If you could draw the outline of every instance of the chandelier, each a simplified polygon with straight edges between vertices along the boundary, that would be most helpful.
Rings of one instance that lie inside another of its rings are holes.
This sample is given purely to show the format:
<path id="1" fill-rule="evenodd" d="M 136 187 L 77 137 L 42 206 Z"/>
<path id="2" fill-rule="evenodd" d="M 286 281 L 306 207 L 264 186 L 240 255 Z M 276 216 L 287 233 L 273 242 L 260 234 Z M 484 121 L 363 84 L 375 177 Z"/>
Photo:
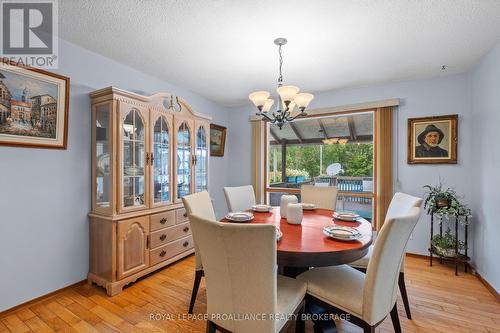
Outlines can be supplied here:
<path id="1" fill-rule="evenodd" d="M 308 114 L 304 111 L 314 97 L 311 93 L 299 93 L 299 88 L 291 85 L 283 85 L 282 64 L 283 66 L 282 47 L 288 41 L 284 38 L 278 38 L 274 40 L 274 44 L 278 46 L 279 58 L 279 74 L 277 84 L 278 102 L 275 110 L 270 115 L 270 110 L 274 103 L 274 100 L 269 98 L 270 97 L 270 93 L 266 91 L 257 91 L 250 94 L 249 98 L 258 109 L 260 111 L 255 114 L 261 116 L 265 119 L 269 120 L 272 124 L 276 124 L 280 130 L 287 122 L 291 122 L 299 117 L 304 117 Z M 298 109 L 298 113 L 293 116 L 291 115 L 296 106 Z"/>

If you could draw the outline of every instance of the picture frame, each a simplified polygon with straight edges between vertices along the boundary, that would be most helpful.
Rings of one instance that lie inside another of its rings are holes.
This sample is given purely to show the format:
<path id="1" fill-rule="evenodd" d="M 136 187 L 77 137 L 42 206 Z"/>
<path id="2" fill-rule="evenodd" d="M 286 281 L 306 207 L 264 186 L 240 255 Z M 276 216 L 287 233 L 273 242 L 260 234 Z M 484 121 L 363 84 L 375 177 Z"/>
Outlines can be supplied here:
<path id="1" fill-rule="evenodd" d="M 458 115 L 433 116 L 429 117 L 411 118 L 408 119 L 408 164 L 457 164 L 458 128 Z"/>
<path id="2" fill-rule="evenodd" d="M 214 124 L 210 124 L 210 156 L 214 156 L 223 157 L 224 155 L 225 144 L 226 136 L 226 127 L 219 125 Z"/>
<path id="3" fill-rule="evenodd" d="M 5 58 L 0 58 L 0 145 L 9 146 L 56 149 L 67 149 L 70 79 L 64 76 L 36 68 L 20 65 Z"/>

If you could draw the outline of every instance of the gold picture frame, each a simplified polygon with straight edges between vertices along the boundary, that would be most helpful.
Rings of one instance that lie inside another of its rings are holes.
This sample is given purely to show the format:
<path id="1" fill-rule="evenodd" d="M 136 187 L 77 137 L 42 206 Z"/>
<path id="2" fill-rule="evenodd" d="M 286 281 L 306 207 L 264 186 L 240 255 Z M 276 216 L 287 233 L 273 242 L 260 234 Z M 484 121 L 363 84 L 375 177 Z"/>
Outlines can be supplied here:
<path id="1" fill-rule="evenodd" d="M 441 116 L 414 118 L 408 118 L 408 164 L 457 164 L 458 124 L 458 115 L 445 115 Z"/>
<path id="2" fill-rule="evenodd" d="M 70 78 L 36 68 L 20 65 L 0 57 L 0 145 L 24 147 L 59 149 L 67 149 L 68 125 Z"/>
<path id="3" fill-rule="evenodd" d="M 214 156 L 223 157 L 224 155 L 225 144 L 226 136 L 226 127 L 220 125 L 210 124 L 210 156 Z"/>

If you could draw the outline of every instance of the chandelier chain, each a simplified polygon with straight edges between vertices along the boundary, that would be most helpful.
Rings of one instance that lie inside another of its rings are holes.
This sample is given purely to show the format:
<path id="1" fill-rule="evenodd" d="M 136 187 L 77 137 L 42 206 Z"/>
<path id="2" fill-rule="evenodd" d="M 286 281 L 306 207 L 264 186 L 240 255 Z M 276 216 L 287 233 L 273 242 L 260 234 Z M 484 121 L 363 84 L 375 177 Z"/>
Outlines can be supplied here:
<path id="1" fill-rule="evenodd" d="M 283 63 L 282 50 L 282 46 L 280 43 L 279 48 L 279 70 L 278 85 L 281 86 L 283 81 L 282 68 Z"/>

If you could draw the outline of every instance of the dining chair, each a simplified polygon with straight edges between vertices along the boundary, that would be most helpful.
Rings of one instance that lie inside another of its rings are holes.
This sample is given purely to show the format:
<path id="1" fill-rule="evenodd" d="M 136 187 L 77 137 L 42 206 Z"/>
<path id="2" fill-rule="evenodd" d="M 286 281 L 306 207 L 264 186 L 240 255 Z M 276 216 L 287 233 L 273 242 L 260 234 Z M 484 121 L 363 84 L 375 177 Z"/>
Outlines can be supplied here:
<path id="1" fill-rule="evenodd" d="M 323 187 L 316 186 L 310 185 L 301 185 L 301 202 L 306 203 L 310 203 L 314 204 L 317 208 L 330 209 L 335 211 L 337 202 L 337 188 L 333 186 Z"/>
<path id="2" fill-rule="evenodd" d="M 241 224 L 221 223 L 192 214 L 190 218 L 194 239 L 200 250 L 200 254 L 203 260 L 206 283 L 208 320 L 207 325 L 207 333 L 216 331 L 245 333 L 256 332 L 280 332 L 286 330 L 290 323 L 289 318 L 297 317 L 296 332 L 304 332 L 304 325 L 301 314 L 303 310 L 306 283 L 276 274 L 277 251 L 276 238 L 276 229 L 274 225 L 258 224 Z"/>
<path id="3" fill-rule="evenodd" d="M 300 275 L 296 278 L 307 283 L 307 289 L 306 302 L 317 304 L 327 309 L 331 313 L 350 315 L 350 322 L 363 328 L 365 333 L 374 333 L 376 328 L 390 313 L 395 332 L 401 332 L 401 328 L 397 308 L 397 279 L 403 260 L 407 243 L 421 213 L 422 200 L 402 193 L 396 193 L 393 199 L 394 203 L 393 214 L 387 217 L 379 233 L 365 274 L 347 265 L 315 268 Z"/>
<path id="4" fill-rule="evenodd" d="M 243 211 L 249 209 L 256 204 L 255 193 L 252 185 L 245 185 L 247 186 L 229 187 L 224 187 L 224 192 L 229 211 L 232 212 L 236 212 Z"/>
<path id="5" fill-rule="evenodd" d="M 386 220 L 403 213 L 414 207 L 420 207 L 422 203 L 421 199 L 399 192 L 394 195 L 388 208 L 386 215 Z M 411 312 L 405 283 L 404 270 L 404 257 L 402 262 L 398 278 L 398 285 L 402 298 L 407 318 L 411 320 Z M 366 274 L 366 270 L 373 253 L 373 245 L 370 247 L 366 256 L 356 261 L 349 264 L 352 267 Z"/>
<path id="6" fill-rule="evenodd" d="M 209 193 L 205 191 L 200 192 L 189 195 L 182 198 L 183 203 L 189 218 L 190 214 L 196 214 L 204 217 L 211 220 L 216 220 L 215 214 Z M 196 242 L 194 242 L 195 254 L 195 276 L 189 308 L 188 313 L 192 314 L 193 309 L 197 295 L 201 279 L 204 275 L 203 267 L 201 259 L 198 248 Z"/>

